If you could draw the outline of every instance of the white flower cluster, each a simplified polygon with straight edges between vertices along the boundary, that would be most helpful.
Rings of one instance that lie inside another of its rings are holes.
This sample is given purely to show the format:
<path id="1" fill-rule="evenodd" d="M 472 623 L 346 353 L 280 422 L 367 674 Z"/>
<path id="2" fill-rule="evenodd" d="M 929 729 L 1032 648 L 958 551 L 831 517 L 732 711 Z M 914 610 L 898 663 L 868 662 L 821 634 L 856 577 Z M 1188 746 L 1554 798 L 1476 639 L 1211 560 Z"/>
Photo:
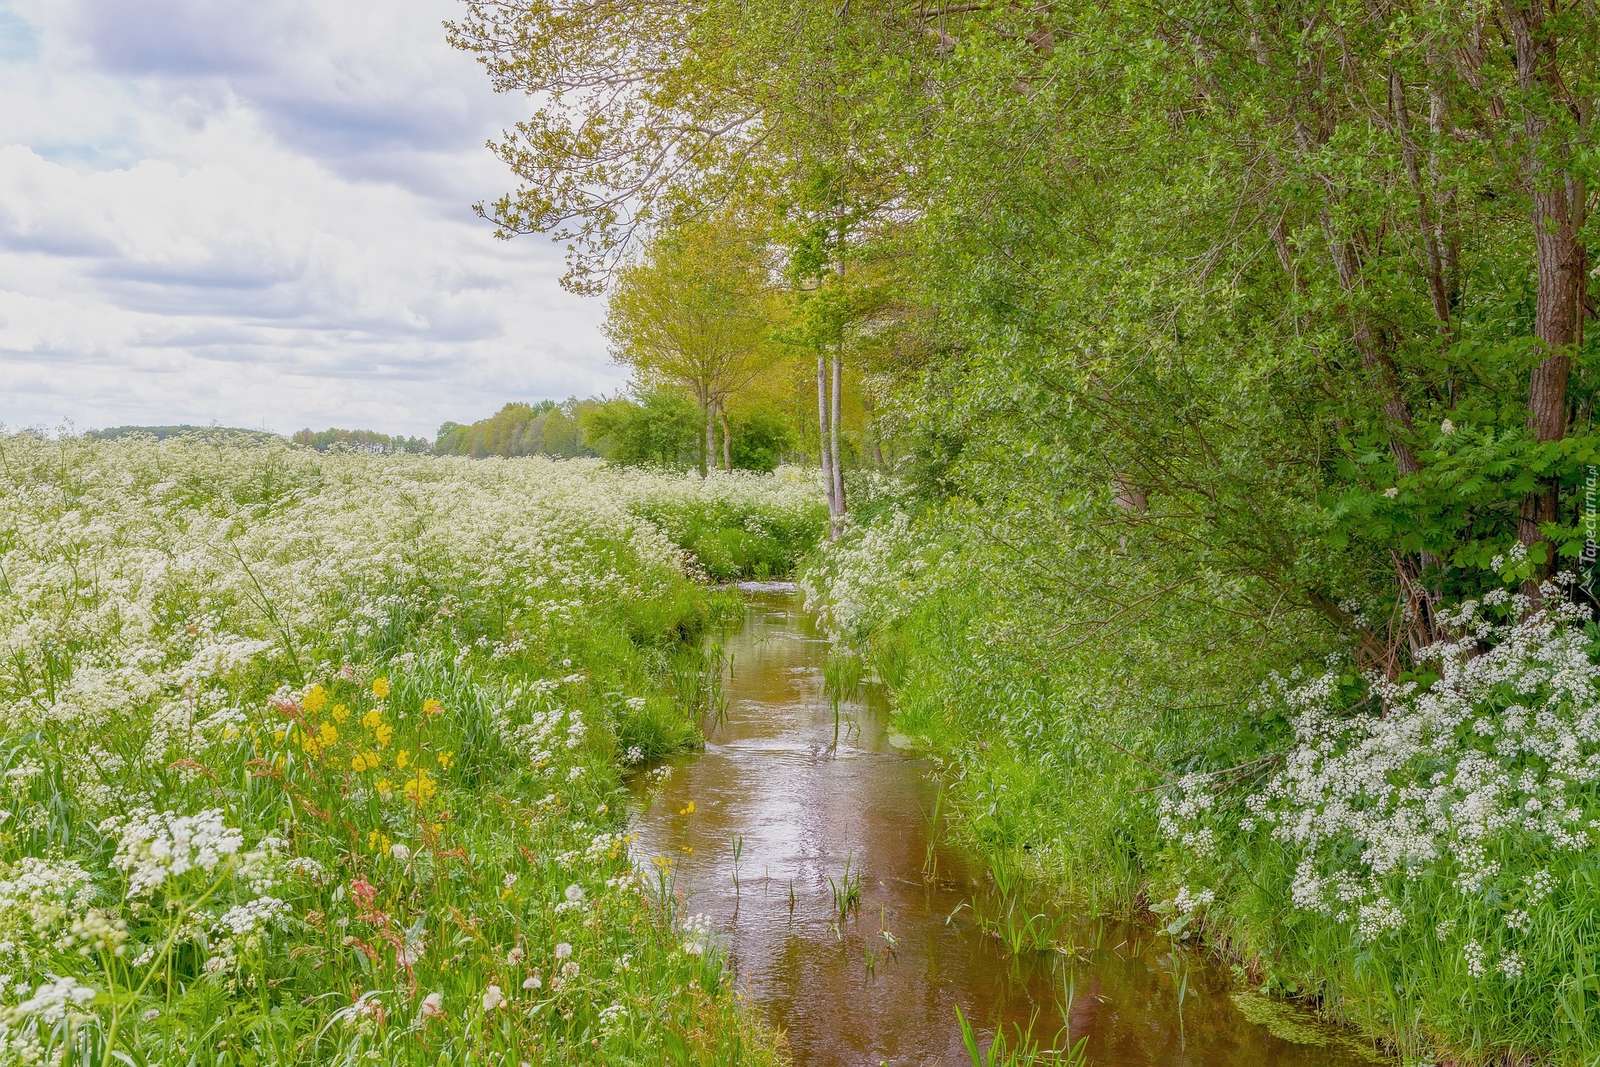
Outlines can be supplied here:
<path id="1" fill-rule="evenodd" d="M 90 876 L 82 866 L 72 861 L 24 857 L 0 882 L 0 960 L 19 954 L 26 963 L 37 947 L 50 944 L 69 932 L 73 920 L 85 913 L 98 895 Z"/>
<path id="2" fill-rule="evenodd" d="M 1532 929 L 1535 910 L 1556 888 L 1549 861 L 1594 848 L 1600 790 L 1600 668 L 1590 659 L 1584 612 L 1564 602 L 1552 586 L 1542 612 L 1517 593 L 1492 598 L 1513 620 L 1499 623 L 1471 601 L 1440 617 L 1459 637 L 1424 650 L 1419 659 L 1438 675 L 1431 684 L 1369 677 L 1370 700 L 1356 711 L 1338 705 L 1335 672 L 1294 684 L 1277 680 L 1261 699 L 1286 704 L 1293 713 L 1295 743 L 1280 768 L 1246 801 L 1237 826 L 1247 833 L 1263 827 L 1299 857 L 1291 889 L 1292 905 L 1353 925 L 1361 940 L 1374 940 L 1407 924 L 1396 894 L 1398 884 L 1426 869 L 1446 873 L 1462 905 L 1517 935 Z M 1213 849 L 1200 827 L 1228 814 L 1193 776 L 1159 804 L 1160 825 L 1165 835 L 1202 859 Z M 1487 947 L 1474 939 L 1461 950 L 1470 975 L 1488 973 Z M 1513 952 L 1501 955 L 1496 967 L 1507 979 L 1521 976 L 1525 962 Z M 1454 934 L 1454 924 L 1436 931 L 1442 941 Z M 1525 878 L 1519 874 L 1542 860 L 1546 865 Z"/>
<path id="3" fill-rule="evenodd" d="M 588 729 L 579 710 L 545 705 L 549 689 L 527 686 L 521 688 L 506 705 L 491 710 L 491 719 L 501 739 L 507 746 L 527 760 L 530 766 L 539 771 L 548 771 L 554 768 L 559 750 L 563 748 L 570 752 L 581 748 L 588 735 Z M 576 764 L 569 771 L 569 781 L 571 771 L 580 769 Z"/>
<path id="4" fill-rule="evenodd" d="M 1181 886 L 1178 890 L 1172 905 L 1179 914 L 1187 915 L 1202 909 L 1215 902 L 1215 892 L 1209 888 L 1192 892 L 1187 886 Z"/>
<path id="5" fill-rule="evenodd" d="M 702 956 L 711 944 L 712 932 L 712 924 L 710 918 L 701 912 L 689 916 L 681 926 L 682 946 L 684 952 L 694 956 Z"/>
<path id="6" fill-rule="evenodd" d="M 101 832 L 118 835 L 118 844 L 112 863 L 128 877 L 128 898 L 145 896 L 192 870 L 213 871 L 226 859 L 239 851 L 243 844 L 241 833 L 226 826 L 221 810 L 208 809 L 192 816 L 144 809 L 125 816 L 114 816 L 100 823 Z"/>
<path id="7" fill-rule="evenodd" d="M 290 912 L 290 907 L 285 901 L 269 896 L 263 896 L 249 902 L 232 907 L 216 920 L 216 928 L 235 938 L 246 938 L 282 921 Z"/>
<path id="8" fill-rule="evenodd" d="M 95 997 L 95 990 L 72 978 L 54 976 L 38 984 L 30 996 L 17 1005 L 14 1010 L 17 1015 L 25 1017 L 34 1016 L 47 1023 L 57 1022 L 81 1011 Z"/>
<path id="9" fill-rule="evenodd" d="M 852 528 L 851 536 L 832 544 L 819 569 L 803 575 L 801 582 L 808 610 L 814 611 L 829 632 L 839 639 L 857 638 L 873 630 L 880 622 L 899 615 L 922 590 L 921 580 L 932 564 L 919 550 L 909 514 L 898 510 L 869 525 Z"/>

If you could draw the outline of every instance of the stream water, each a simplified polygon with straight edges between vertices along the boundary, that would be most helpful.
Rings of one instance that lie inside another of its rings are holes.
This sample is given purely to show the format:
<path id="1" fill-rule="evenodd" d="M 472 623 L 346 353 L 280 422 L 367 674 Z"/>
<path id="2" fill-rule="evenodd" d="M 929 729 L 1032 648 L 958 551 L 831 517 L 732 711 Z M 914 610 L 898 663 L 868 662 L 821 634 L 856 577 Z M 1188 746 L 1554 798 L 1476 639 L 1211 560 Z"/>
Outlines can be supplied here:
<path id="1" fill-rule="evenodd" d="M 724 714 L 706 726 L 706 748 L 677 758 L 666 784 L 648 788 L 640 775 L 633 822 L 641 863 L 669 856 L 684 914 L 703 913 L 727 946 L 739 987 L 787 1035 L 798 1065 L 966 1064 L 956 1009 L 960 1008 L 986 1045 L 998 1026 L 1011 1036 L 1022 1026 L 1045 1049 L 1084 1039 L 1088 1063 L 1121 1067 L 1340 1067 L 1373 1061 L 1353 1049 L 1323 1043 L 1302 1019 L 1262 1026 L 1230 996 L 1230 982 L 1215 964 L 1137 926 L 1063 920 L 1051 939 L 1064 948 L 1009 955 L 980 919 L 1000 907 L 977 865 L 931 826 L 936 790 L 925 763 L 891 746 L 885 699 L 873 686 L 835 711 L 823 688 L 826 645 L 791 590 L 749 590 L 747 623 L 725 643 Z M 841 919 L 834 888 L 846 884 L 846 870 L 859 879 L 859 905 Z"/>

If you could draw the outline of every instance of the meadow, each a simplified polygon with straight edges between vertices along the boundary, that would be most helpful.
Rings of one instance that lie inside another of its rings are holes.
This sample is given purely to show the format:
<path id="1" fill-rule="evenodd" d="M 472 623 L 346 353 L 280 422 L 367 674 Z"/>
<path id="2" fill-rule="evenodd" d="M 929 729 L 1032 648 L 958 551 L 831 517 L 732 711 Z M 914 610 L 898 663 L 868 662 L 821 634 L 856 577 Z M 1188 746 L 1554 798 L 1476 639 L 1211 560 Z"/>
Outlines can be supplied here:
<path id="1" fill-rule="evenodd" d="M 714 697 L 702 637 L 741 605 L 705 579 L 783 573 L 819 534 L 824 515 L 814 478 L 786 469 L 772 476 L 658 474 L 579 461 L 380 457 L 183 439 L 98 441 L 22 434 L 0 437 L 0 969 L 0 1063 L 262 1064 L 774 1063 L 778 1042 L 739 1007 L 716 944 L 693 917 L 675 914 L 664 874 L 633 865 L 624 818 L 623 778 L 656 756 L 697 742 L 697 716 Z"/>

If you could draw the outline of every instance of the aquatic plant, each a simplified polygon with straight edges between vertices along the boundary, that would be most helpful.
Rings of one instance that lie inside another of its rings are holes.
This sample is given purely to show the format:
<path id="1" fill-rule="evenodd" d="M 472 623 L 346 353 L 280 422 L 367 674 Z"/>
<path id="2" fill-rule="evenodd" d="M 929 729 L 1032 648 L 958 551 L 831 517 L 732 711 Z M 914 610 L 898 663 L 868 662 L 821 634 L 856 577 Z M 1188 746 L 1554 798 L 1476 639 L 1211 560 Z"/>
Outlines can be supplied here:
<path id="1" fill-rule="evenodd" d="M 852 870 L 852 860 L 847 858 L 843 869 L 838 879 L 830 875 L 827 879 L 831 891 L 834 909 L 840 921 L 847 919 L 851 913 L 858 911 L 861 903 L 861 876 L 859 870 Z"/>

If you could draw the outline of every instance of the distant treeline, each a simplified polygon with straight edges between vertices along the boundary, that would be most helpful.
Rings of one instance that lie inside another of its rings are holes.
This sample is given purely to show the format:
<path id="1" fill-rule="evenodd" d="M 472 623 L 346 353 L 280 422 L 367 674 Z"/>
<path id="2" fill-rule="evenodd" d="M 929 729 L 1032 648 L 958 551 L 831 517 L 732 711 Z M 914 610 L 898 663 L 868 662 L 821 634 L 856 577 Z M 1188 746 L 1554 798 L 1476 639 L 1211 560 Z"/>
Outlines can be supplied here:
<path id="1" fill-rule="evenodd" d="M 381 454 L 398 453 L 427 453 L 433 448 L 425 438 L 417 437 L 393 436 L 370 430 L 331 428 L 320 431 L 313 431 L 308 428 L 296 432 L 291 438 L 295 443 L 308 446 L 320 451 L 326 451 L 337 448 Z"/>
<path id="2" fill-rule="evenodd" d="M 110 440 L 134 436 L 154 437 L 159 440 L 180 436 L 200 436 L 220 440 L 236 441 L 243 440 L 262 442 L 280 439 L 280 435 L 267 431 L 235 427 L 178 424 L 174 425 L 146 426 L 126 425 L 86 431 L 85 436 L 94 439 Z"/>
<path id="3" fill-rule="evenodd" d="M 444 422 L 433 441 L 360 429 L 300 429 L 289 438 L 295 443 L 321 451 L 346 450 L 382 454 L 408 453 L 468 456 L 476 458 L 543 455 L 560 458 L 591 456 L 622 464 L 689 470 L 707 461 L 702 409 L 691 396 L 666 386 L 631 396 L 508 403 L 490 417 L 468 424 Z M 709 465 L 768 472 L 786 459 L 799 458 L 802 452 L 792 418 L 771 407 L 757 406 L 733 412 L 710 444 L 715 450 Z M 123 426 L 87 432 L 86 436 L 107 439 L 143 434 L 161 439 L 182 435 L 198 435 L 227 440 L 282 441 L 281 435 L 242 428 L 174 425 L 170 426 Z"/>
<path id="4" fill-rule="evenodd" d="M 706 446 L 701 412 L 695 401 L 677 390 L 662 388 L 643 393 L 639 398 L 623 397 L 507 404 L 493 416 L 467 425 L 447 421 L 440 427 L 432 449 L 436 454 L 481 457 L 543 455 L 558 457 L 598 456 L 617 463 L 686 469 L 701 464 Z M 787 419 L 773 411 L 757 408 L 731 414 L 725 432 L 729 465 L 735 469 L 770 470 L 796 450 L 796 441 Z"/>

